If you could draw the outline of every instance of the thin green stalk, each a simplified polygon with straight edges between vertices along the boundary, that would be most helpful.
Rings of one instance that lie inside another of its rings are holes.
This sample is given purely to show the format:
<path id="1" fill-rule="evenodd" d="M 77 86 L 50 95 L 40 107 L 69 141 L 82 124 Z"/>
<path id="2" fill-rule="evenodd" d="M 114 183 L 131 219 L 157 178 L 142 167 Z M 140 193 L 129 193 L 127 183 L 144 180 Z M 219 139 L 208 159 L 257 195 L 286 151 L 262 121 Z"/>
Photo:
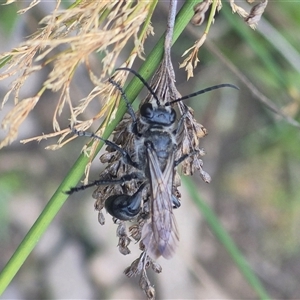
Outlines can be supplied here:
<path id="1" fill-rule="evenodd" d="M 267 292 L 263 286 L 259 279 L 252 270 L 249 265 L 245 258 L 240 251 L 232 239 L 229 235 L 225 230 L 217 217 L 207 204 L 201 198 L 195 186 L 192 181 L 182 176 L 182 181 L 186 187 L 192 198 L 198 207 L 201 211 L 206 221 L 210 227 L 215 236 L 224 247 L 227 251 L 242 274 L 248 283 L 255 291 L 259 297 L 259 299 L 271 299 Z"/>
<path id="2" fill-rule="evenodd" d="M 41 214 L 27 234 L 2 271 L 0 275 L 0 295 L 2 294 L 29 255 L 60 209 L 65 202 L 68 196 L 63 192 L 69 190 L 70 187 L 76 186 L 83 174 L 85 169 L 85 167 L 89 160 L 84 154 L 81 154 L 44 209 Z M 162 36 L 161 38 L 150 54 L 148 58 L 144 63 L 140 70 L 140 73 L 146 80 L 150 78 L 157 68 L 163 56 L 163 45 L 164 39 Z M 186 1 L 177 16 L 175 25 L 173 42 L 175 42 L 189 22 L 193 15 L 193 7 L 198 1 Z M 126 111 L 126 108 L 123 102 L 121 102 L 116 117 L 107 127 L 103 135 L 103 138 L 108 138 L 116 126 L 121 120 Z M 129 99 L 134 100 L 140 92 L 143 86 L 138 79 L 134 78 L 125 90 L 126 93 Z M 104 145 L 100 142 L 98 150 Z"/>
<path id="3" fill-rule="evenodd" d="M 218 1 L 216 0 L 214 0 L 212 4 L 211 9 L 207 23 L 205 30 L 205 33 L 208 34 L 210 27 L 213 23 L 214 22 L 214 18 L 216 13 L 216 9 L 218 4 Z"/>
<path id="4" fill-rule="evenodd" d="M 2 68 L 4 66 L 11 60 L 12 56 L 13 55 L 8 55 L 6 56 L 1 59 L 0 60 L 0 68 Z"/>

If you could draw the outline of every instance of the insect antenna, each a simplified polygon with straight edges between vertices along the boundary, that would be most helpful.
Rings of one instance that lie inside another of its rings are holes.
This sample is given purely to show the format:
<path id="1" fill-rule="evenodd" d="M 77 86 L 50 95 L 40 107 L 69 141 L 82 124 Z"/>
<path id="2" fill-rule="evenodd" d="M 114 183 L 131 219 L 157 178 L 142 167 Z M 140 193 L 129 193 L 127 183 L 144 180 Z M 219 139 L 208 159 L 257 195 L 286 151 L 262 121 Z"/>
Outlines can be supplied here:
<path id="1" fill-rule="evenodd" d="M 165 106 L 169 106 L 174 103 L 191 98 L 204 93 L 217 89 L 225 87 L 228 87 L 233 88 L 238 90 L 240 89 L 236 86 L 232 84 L 230 84 L 224 83 L 226 84 L 221 84 L 209 87 L 198 91 L 180 98 L 166 103 Z M 160 102 L 158 98 L 157 97 L 157 96 L 153 90 L 142 76 L 134 70 L 130 68 L 124 67 L 122 68 L 117 68 L 116 71 L 123 70 L 129 71 L 130 72 L 140 79 L 140 80 L 149 91 L 151 94 L 156 100 L 159 106 Z"/>
<path id="2" fill-rule="evenodd" d="M 135 70 L 125 67 L 121 68 L 117 68 L 116 71 L 123 70 L 129 71 L 130 72 L 135 75 L 139 80 L 140 78 L 140 80 L 149 91 L 153 97 L 154 97 L 158 104 L 158 106 L 160 102 L 157 96 L 153 90 L 143 77 L 138 73 Z"/>
<path id="3" fill-rule="evenodd" d="M 201 94 L 203 94 L 210 91 L 225 87 L 230 87 L 238 90 L 240 89 L 236 86 L 232 84 L 221 84 L 213 86 L 204 89 L 185 96 L 178 99 L 176 99 L 165 104 L 167 106 L 168 106 L 174 103 L 191 98 Z"/>
<path id="4" fill-rule="evenodd" d="M 118 89 L 122 97 L 126 104 L 127 110 L 130 115 L 132 118 L 134 123 L 136 123 L 136 117 L 133 109 L 132 106 L 129 101 L 125 92 L 119 83 L 118 83 L 111 78 L 109 78 L 108 81 Z"/>

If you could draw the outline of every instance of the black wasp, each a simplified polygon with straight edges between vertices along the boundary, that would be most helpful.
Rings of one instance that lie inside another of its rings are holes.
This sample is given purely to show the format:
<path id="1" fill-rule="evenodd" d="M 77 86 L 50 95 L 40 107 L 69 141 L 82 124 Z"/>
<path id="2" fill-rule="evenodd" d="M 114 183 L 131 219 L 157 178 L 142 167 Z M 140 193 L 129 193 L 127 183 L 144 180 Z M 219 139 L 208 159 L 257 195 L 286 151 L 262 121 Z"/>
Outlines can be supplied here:
<path id="1" fill-rule="evenodd" d="M 134 219 L 143 208 L 142 194 L 145 188 L 149 190 L 148 198 L 146 201 L 149 207 L 149 221 L 145 223 L 142 230 L 141 239 L 147 253 L 153 260 L 161 256 L 169 259 L 174 253 L 179 237 L 178 229 L 172 209 L 180 206 L 179 199 L 173 194 L 173 181 L 177 166 L 193 153 L 187 154 L 175 159 L 176 152 L 178 148 L 178 136 L 182 131 L 184 114 L 177 121 L 177 116 L 172 104 L 218 88 L 229 87 L 237 89 L 234 85 L 228 84 L 216 85 L 169 102 L 165 101 L 163 105 L 146 81 L 136 72 L 128 68 L 119 68 L 118 70 L 127 70 L 139 78 L 153 96 L 152 100 L 141 105 L 138 118 L 134 111 L 121 86 L 111 78 L 109 80 L 120 92 L 132 119 L 130 131 L 134 136 L 134 147 L 135 161 L 133 155 L 118 145 L 102 138 L 92 133 L 84 132 L 73 129 L 74 133 L 80 136 L 87 136 L 101 140 L 112 149 L 120 153 L 124 163 L 136 170 L 119 178 L 100 179 L 89 184 L 71 188 L 67 193 L 71 194 L 92 186 L 107 185 L 120 185 L 133 180 L 139 182 L 139 186 L 133 194 L 114 194 L 105 199 L 105 207 L 109 214 L 118 219 L 123 221 Z M 144 129 L 140 132 L 138 124 L 142 124 Z"/>

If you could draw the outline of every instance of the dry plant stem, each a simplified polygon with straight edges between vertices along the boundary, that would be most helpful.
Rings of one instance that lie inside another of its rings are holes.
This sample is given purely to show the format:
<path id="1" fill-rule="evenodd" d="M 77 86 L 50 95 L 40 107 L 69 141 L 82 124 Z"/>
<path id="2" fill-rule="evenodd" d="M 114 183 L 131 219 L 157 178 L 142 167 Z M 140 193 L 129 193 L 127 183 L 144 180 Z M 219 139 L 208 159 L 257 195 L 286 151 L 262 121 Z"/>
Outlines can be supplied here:
<path id="1" fill-rule="evenodd" d="M 86 165 L 88 163 L 89 159 L 82 153 L 68 174 L 52 197 L 35 223 L 27 234 L 2 271 L 0 275 L 0 295 L 2 294 L 22 265 L 52 221 L 68 197 L 63 192 L 76 185 L 82 176 Z M 163 47 L 164 39 L 162 37 L 148 57 L 147 60 L 140 69 L 140 73 L 145 79 L 149 79 L 152 74 L 159 64 L 163 55 Z M 173 44 L 189 22 L 193 15 L 192 10 L 193 6 L 199 1 L 186 1 L 177 16 L 174 29 Z M 107 139 L 115 127 L 120 121 L 126 111 L 125 105 L 121 102 L 120 107 L 116 115 L 116 117 L 107 127 L 102 137 Z M 129 99 L 133 100 L 144 86 L 136 79 L 131 81 L 126 90 Z M 101 149 L 102 144 L 101 142 L 97 148 L 97 151 Z"/>
<path id="2" fill-rule="evenodd" d="M 171 0 L 170 2 L 168 18 L 167 25 L 167 29 L 165 38 L 164 51 L 164 63 L 166 63 L 166 67 L 173 82 L 175 82 L 175 74 L 172 63 L 171 58 L 171 50 L 172 42 L 174 27 L 175 19 L 177 4 L 177 0 Z"/>
<path id="3" fill-rule="evenodd" d="M 170 53 L 172 44 L 173 35 L 174 27 L 176 12 L 177 4 L 177 0 L 171 0 L 170 2 L 168 19 L 167 24 L 167 28 L 165 38 L 165 52 Z"/>

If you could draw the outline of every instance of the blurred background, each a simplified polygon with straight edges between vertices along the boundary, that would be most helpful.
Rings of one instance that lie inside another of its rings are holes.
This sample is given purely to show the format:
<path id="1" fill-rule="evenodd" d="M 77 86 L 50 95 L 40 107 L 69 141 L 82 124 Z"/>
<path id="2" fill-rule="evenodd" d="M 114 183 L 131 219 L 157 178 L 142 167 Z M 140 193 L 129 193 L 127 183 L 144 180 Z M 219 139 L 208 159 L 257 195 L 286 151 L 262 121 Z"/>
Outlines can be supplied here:
<path id="1" fill-rule="evenodd" d="M 189 100 L 187 104 L 194 109 L 196 118 L 209 132 L 201 143 L 207 154 L 203 157 L 204 169 L 213 177 L 210 184 L 205 184 L 197 173 L 191 178 L 201 197 L 213 210 L 273 299 L 300 299 L 300 293 L 300 188 L 300 142 L 299 129 L 291 125 L 269 109 L 262 103 L 263 97 L 257 97 L 256 90 L 291 117 L 299 121 L 299 78 L 300 62 L 299 1 L 270 1 L 256 31 L 249 28 L 237 14 L 233 15 L 228 3 L 224 1 L 224 7 L 218 15 L 199 54 L 200 62 L 194 73 L 194 77 L 187 81 L 185 71 L 178 66 L 184 60 L 180 55 L 202 35 L 204 27 L 188 26 L 172 50 L 177 86 L 182 96 L 218 83 L 231 83 L 239 86 L 240 90 L 222 89 Z M 105 226 L 99 225 L 92 195 L 93 189 L 71 195 L 47 231 L 3 295 L 4 299 L 145 299 L 144 293 L 139 288 L 137 279 L 126 277 L 123 272 L 139 254 L 131 246 L 132 254 L 123 257 L 117 249 L 116 226 L 107 214 Z M 20 129 L 17 141 L 0 151 L 0 270 L 4 266 L 20 243 L 79 155 L 82 147 L 88 140 L 79 138 L 57 151 L 44 150 L 45 147 L 56 142 L 50 140 L 22 145 L 19 140 L 52 132 L 52 114 L 57 102 L 58 94 L 44 93 L 41 100 Z M 148 273 L 155 286 L 158 299 L 254 299 L 258 297 L 245 280 L 224 248 L 214 235 L 183 185 L 182 189 L 182 206 L 175 212 L 181 236 L 181 240 L 176 256 L 171 260 L 158 260 L 164 269 L 161 274 Z M 55 2 L 43 1 L 39 5 L 18 17 L 15 12 L 20 8 L 15 5 L 0 6 L 0 52 L 8 51 L 16 46 L 37 29 L 39 20 L 53 11 Z M 167 12 L 166 3 L 159 3 L 161 9 L 156 9 L 152 22 L 155 34 L 146 41 L 145 47 L 146 57 L 164 30 Z M 79 101 L 93 88 L 84 69 L 80 67 L 72 83 L 72 93 Z M 34 95 L 47 77 L 47 72 L 42 76 L 31 76 L 22 90 L 22 99 Z M 96 157 L 93 163 L 90 179 L 96 179 L 104 167 Z M 4 96 L 12 79 L 0 82 L 0 100 Z M 8 102 L 0 113 L 0 122 L 14 104 Z M 93 105 L 98 108 L 100 104 L 96 100 L 86 112 L 87 118 L 93 115 Z M 63 113 L 60 121 L 65 127 L 69 125 L 68 115 Z M 1 129 L 0 138 L 4 138 L 5 132 Z M 245 3 L 244 9 L 251 10 Z"/>

